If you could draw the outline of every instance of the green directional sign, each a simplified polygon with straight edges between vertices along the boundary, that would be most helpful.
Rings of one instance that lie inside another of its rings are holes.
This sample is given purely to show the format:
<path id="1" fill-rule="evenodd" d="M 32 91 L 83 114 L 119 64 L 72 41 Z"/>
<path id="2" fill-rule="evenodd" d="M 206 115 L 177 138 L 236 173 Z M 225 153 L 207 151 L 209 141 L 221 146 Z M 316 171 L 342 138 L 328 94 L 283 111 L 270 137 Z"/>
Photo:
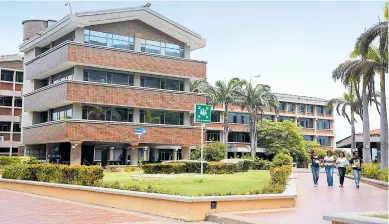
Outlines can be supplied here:
<path id="1" fill-rule="evenodd" d="M 200 104 L 196 104 L 194 109 L 195 113 L 194 122 L 197 123 L 211 123 L 211 106 L 207 105 Z"/>

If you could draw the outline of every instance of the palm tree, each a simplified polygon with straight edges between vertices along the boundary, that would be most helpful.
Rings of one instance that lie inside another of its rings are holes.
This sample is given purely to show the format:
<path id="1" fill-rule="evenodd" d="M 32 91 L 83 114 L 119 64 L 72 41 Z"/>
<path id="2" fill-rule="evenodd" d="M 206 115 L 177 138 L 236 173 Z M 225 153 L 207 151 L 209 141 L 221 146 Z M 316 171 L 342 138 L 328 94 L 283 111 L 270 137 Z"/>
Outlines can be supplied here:
<path id="1" fill-rule="evenodd" d="M 242 81 L 240 86 L 242 87 L 238 88 L 236 92 L 237 98 L 237 104 L 242 107 L 242 109 L 246 108 L 249 113 L 249 119 L 250 139 L 251 155 L 254 160 L 256 155 L 257 141 L 257 132 L 258 114 L 263 113 L 263 109 L 271 107 L 278 108 L 279 104 L 277 97 L 273 94 L 269 85 L 259 84 L 255 86 L 251 82 Z"/>
<path id="2" fill-rule="evenodd" d="M 388 140 L 389 139 L 387 111 L 386 104 L 385 77 L 388 70 L 388 36 L 388 6 L 386 2 L 384 9 L 384 15 L 387 21 L 379 22 L 368 29 L 359 36 L 355 45 L 360 51 L 363 59 L 368 57 L 369 53 L 369 49 L 372 43 L 373 42 L 378 39 L 379 41 L 379 45 L 378 52 L 380 57 L 379 61 L 366 60 L 367 67 L 372 66 L 380 75 L 380 89 L 381 95 L 380 112 L 380 137 L 381 159 L 381 168 L 388 167 L 388 149 L 389 145 Z"/>
<path id="3" fill-rule="evenodd" d="M 352 84 L 351 83 L 349 92 L 344 93 L 343 97 L 335 98 L 331 99 L 326 106 L 332 110 L 336 105 L 336 110 L 339 116 L 345 117 L 347 119 L 351 126 L 351 139 L 352 137 L 351 147 L 352 151 L 356 151 L 355 129 L 355 122 L 356 124 L 355 114 L 357 114 L 361 117 L 361 113 L 360 102 L 359 104 L 357 97 L 356 99 L 355 87 L 353 88 L 354 84 Z M 350 108 L 350 117 L 349 117 L 347 112 L 347 108 Z"/>
<path id="4" fill-rule="evenodd" d="M 215 86 L 210 85 L 206 80 L 201 80 L 196 82 L 192 84 L 192 90 L 198 92 L 206 94 L 207 98 L 207 104 L 213 105 L 213 109 L 217 105 L 223 105 L 224 112 L 223 115 L 223 142 L 227 147 L 228 141 L 228 136 L 229 132 L 228 123 L 228 109 L 229 105 L 234 104 L 236 99 L 235 93 L 241 82 L 239 78 L 234 78 L 228 81 L 219 81 L 221 80 L 215 82 Z M 226 155 L 227 158 L 227 152 Z"/>

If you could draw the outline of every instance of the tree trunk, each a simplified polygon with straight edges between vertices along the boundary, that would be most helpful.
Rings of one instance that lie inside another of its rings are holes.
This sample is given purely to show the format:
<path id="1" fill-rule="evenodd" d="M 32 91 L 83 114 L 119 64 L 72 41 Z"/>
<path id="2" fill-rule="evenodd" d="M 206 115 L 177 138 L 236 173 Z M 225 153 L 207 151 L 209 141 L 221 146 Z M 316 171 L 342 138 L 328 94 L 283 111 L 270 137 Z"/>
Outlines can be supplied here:
<path id="1" fill-rule="evenodd" d="M 250 142 L 251 156 L 254 160 L 255 159 L 256 153 L 255 137 L 256 131 L 256 116 L 255 112 L 253 113 L 251 113 L 250 118 L 251 116 L 250 123 Z"/>
<path id="2" fill-rule="evenodd" d="M 228 156 L 228 104 L 224 104 L 224 118 L 223 125 L 224 123 L 223 128 L 223 141 L 227 149 L 226 152 L 225 157 L 227 160 Z"/>
<path id="3" fill-rule="evenodd" d="M 354 104 L 353 99 L 354 96 L 353 84 L 351 84 L 351 92 L 352 96 L 350 104 L 351 104 L 351 108 L 350 106 L 351 112 L 351 138 L 352 140 L 351 145 L 351 149 L 353 153 L 356 149 L 356 144 L 355 127 L 355 111 L 354 113 L 355 108 L 353 106 Z"/>
<path id="4" fill-rule="evenodd" d="M 381 105 L 380 106 L 381 110 L 380 117 L 380 141 L 381 161 L 381 168 L 389 167 L 388 166 L 388 147 L 389 149 L 388 142 L 388 137 L 389 139 L 388 132 L 388 123 L 387 112 L 386 103 L 385 82 L 385 73 L 384 69 L 381 69 L 380 74 L 380 86 L 381 96 L 380 100 Z"/>
<path id="5" fill-rule="evenodd" d="M 369 105 L 367 97 L 367 90 L 364 86 L 363 88 L 362 93 L 363 114 L 363 161 L 365 164 L 369 164 L 371 163 L 371 159 L 370 140 L 370 131 L 369 116 L 368 107 Z M 365 147 L 368 146 L 367 148 Z"/>

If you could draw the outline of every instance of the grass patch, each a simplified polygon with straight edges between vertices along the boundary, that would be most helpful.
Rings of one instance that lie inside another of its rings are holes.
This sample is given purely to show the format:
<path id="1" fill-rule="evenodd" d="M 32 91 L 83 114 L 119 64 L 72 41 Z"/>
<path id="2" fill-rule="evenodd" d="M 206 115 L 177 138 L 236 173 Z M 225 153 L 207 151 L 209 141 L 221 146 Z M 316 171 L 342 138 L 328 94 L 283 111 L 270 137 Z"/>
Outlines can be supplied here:
<path id="1" fill-rule="evenodd" d="M 106 184 L 113 184 L 117 181 L 122 185 L 136 185 L 143 189 L 146 189 L 151 186 L 154 189 L 178 195 L 192 196 L 229 194 L 233 195 L 240 194 L 249 194 L 250 191 L 254 191 L 262 189 L 270 180 L 270 176 L 269 171 L 263 170 L 252 170 L 250 171 L 231 174 L 213 175 L 204 175 L 203 179 L 198 176 L 183 176 L 160 178 L 145 178 L 131 177 L 132 174 L 142 174 L 142 171 L 128 172 L 111 172 L 113 173 L 106 172 L 104 176 L 103 183 Z"/>
<path id="2" fill-rule="evenodd" d="M 389 219 L 389 215 L 387 214 L 371 214 L 367 215 L 363 215 L 365 216 L 378 218 L 385 219 Z"/>

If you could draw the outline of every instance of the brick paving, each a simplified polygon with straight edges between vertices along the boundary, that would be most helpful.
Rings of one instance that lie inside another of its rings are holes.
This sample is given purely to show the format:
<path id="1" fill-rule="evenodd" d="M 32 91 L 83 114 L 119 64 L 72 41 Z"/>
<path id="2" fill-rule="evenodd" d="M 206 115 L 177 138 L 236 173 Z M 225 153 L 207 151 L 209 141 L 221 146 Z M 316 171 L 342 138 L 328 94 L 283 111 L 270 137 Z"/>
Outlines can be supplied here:
<path id="1" fill-rule="evenodd" d="M 0 224 L 67 224 L 71 223 L 82 224 L 121 224 L 136 223 L 147 224 L 178 223 L 184 223 L 180 221 L 124 210 L 105 207 L 59 199 L 49 197 L 30 194 L 0 189 Z"/>

